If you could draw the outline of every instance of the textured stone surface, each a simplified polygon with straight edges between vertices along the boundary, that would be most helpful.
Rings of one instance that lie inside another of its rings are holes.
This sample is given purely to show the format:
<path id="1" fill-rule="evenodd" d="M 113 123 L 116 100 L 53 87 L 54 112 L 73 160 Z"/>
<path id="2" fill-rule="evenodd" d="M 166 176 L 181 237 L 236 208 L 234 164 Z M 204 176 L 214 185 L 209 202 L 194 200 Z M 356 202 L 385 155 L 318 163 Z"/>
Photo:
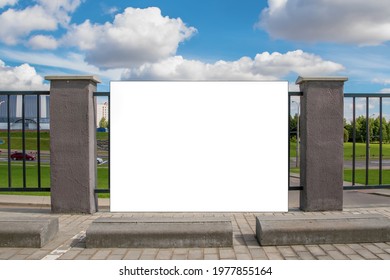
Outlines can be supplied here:
<path id="1" fill-rule="evenodd" d="M 161 248 L 196 247 L 225 247 L 232 246 L 233 242 L 233 231 L 230 219 L 215 219 L 209 218 L 195 219 L 181 218 L 151 219 L 114 218 L 110 219 L 96 219 L 88 229 L 86 235 L 86 244 L 87 248 L 108 248 L 112 247 L 133 248 L 142 247 Z"/>
<path id="2" fill-rule="evenodd" d="M 300 208 L 305 211 L 329 211 L 342 210 L 343 206 L 343 103 L 344 105 L 343 88 L 344 82 L 347 78 L 304 78 L 300 77 L 297 81 L 303 94 L 301 98 L 300 137 L 301 145 L 300 172 L 301 184 L 303 187 L 300 200 Z"/>
<path id="3" fill-rule="evenodd" d="M 273 245 L 318 244 L 341 244 L 371 242 L 386 242 L 390 241 L 390 219 L 381 215 L 334 215 L 332 216 L 298 217 L 257 217 L 256 222 L 256 235 L 259 242 L 262 246 Z"/>
<path id="4" fill-rule="evenodd" d="M 40 248 L 54 238 L 58 231 L 59 225 L 58 218 L 35 218 L 26 216 L 24 217 L 14 217 L 6 218 L 4 217 L 0 218 L 0 247 L 17 247 Z M 25 253 L 29 254 L 30 252 L 25 250 Z"/>
<path id="5" fill-rule="evenodd" d="M 51 80 L 50 97 L 50 112 L 51 124 L 50 139 L 51 167 L 51 205 L 53 213 L 94 213 L 96 210 L 96 198 L 94 192 L 96 180 L 96 139 L 95 135 L 96 131 L 95 108 L 93 93 L 96 89 L 96 79 L 90 76 L 84 77 L 55 77 L 51 76 L 45 78 Z"/>

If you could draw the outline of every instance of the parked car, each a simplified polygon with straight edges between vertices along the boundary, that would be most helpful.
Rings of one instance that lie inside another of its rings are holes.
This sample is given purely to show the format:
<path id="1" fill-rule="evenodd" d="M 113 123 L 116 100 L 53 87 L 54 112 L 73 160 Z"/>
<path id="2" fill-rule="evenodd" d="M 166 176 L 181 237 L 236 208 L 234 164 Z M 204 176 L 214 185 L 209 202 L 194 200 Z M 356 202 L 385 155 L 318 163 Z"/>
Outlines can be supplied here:
<path id="1" fill-rule="evenodd" d="M 104 160 L 103 162 L 103 159 L 98 157 L 97 160 L 97 164 L 103 164 Z"/>
<path id="2" fill-rule="evenodd" d="M 21 152 L 15 152 L 11 154 L 10 157 L 13 160 L 23 160 L 24 157 L 27 160 L 31 161 L 35 160 L 35 156 L 31 154 L 24 154 Z"/>

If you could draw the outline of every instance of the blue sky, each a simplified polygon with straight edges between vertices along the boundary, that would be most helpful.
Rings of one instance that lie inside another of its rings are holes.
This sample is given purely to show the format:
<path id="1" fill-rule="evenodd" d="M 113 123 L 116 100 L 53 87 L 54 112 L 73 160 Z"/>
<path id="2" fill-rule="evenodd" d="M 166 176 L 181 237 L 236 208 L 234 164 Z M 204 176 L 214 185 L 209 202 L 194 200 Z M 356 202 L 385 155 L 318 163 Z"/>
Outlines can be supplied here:
<path id="1" fill-rule="evenodd" d="M 109 80 L 289 80 L 292 90 L 298 90 L 293 84 L 298 76 L 346 76 L 350 79 L 345 85 L 346 92 L 390 92 L 390 5 L 380 0 L 347 0 L 343 1 L 329 0 L 308 1 L 300 0 L 196 0 L 124 0 L 110 1 L 88 0 L 0 0 L 0 90 L 27 89 L 45 89 L 49 85 L 44 79 L 44 75 L 69 74 L 91 74 L 99 76 L 103 82 L 98 89 L 102 91 L 109 90 Z"/>

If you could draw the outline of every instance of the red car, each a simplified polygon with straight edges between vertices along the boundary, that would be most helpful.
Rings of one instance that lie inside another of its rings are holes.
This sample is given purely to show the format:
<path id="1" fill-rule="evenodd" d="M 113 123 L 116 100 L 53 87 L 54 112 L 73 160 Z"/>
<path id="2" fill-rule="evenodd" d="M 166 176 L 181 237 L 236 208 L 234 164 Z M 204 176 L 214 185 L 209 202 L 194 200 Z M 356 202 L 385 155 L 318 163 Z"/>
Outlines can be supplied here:
<path id="1" fill-rule="evenodd" d="M 35 156 L 34 156 L 30 154 L 24 154 L 21 152 L 15 152 L 11 154 L 10 157 L 13 160 L 23 160 L 23 157 L 25 157 L 25 159 L 31 161 L 35 160 Z"/>

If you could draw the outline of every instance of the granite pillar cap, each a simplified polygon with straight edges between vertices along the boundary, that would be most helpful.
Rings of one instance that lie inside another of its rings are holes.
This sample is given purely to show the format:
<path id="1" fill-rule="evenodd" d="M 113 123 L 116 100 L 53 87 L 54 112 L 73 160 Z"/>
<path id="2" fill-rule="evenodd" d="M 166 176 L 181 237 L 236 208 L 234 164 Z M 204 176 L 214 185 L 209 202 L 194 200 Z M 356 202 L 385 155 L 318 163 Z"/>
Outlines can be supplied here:
<path id="1" fill-rule="evenodd" d="M 331 77 L 332 76 L 326 77 L 327 76 L 321 77 L 305 77 L 299 76 L 296 81 L 296 84 L 300 84 L 306 82 L 312 81 L 321 82 L 343 82 L 348 81 L 348 77 L 341 77 L 337 76 Z"/>
<path id="2" fill-rule="evenodd" d="M 58 80 L 68 80 L 66 81 L 75 80 L 89 80 L 96 83 L 101 83 L 101 81 L 98 77 L 91 75 L 76 75 L 78 76 L 72 75 L 54 75 L 52 76 L 45 76 L 45 80 L 53 81 Z"/>

